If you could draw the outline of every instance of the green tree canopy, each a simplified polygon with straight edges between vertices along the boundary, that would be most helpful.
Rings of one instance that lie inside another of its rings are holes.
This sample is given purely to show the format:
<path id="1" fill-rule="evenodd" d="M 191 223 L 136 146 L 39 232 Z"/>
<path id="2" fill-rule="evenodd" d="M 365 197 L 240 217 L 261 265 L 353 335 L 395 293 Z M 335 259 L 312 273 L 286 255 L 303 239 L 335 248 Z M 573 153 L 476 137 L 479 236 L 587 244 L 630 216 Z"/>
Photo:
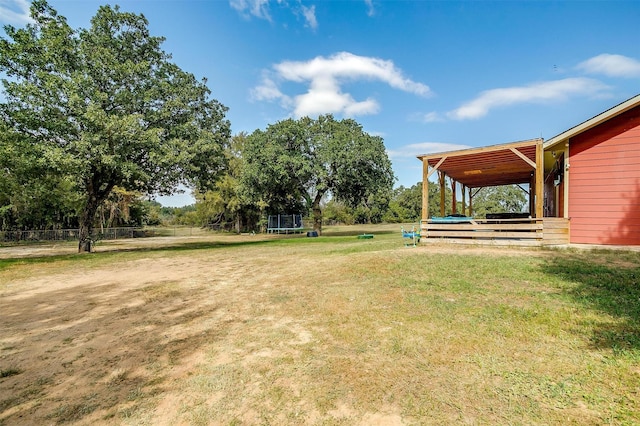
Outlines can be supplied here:
<path id="1" fill-rule="evenodd" d="M 473 199 L 473 213 L 475 217 L 483 217 L 488 213 L 518 213 L 523 211 L 527 205 L 527 197 L 524 191 L 515 185 L 502 186 L 482 188 Z"/>
<path id="2" fill-rule="evenodd" d="M 10 130 L 26 138 L 29 144 L 36 146 L 51 170 L 71 177 L 83 195 L 79 251 L 88 249 L 96 212 L 116 185 L 133 192 L 169 194 L 179 182 L 187 182 L 202 190 L 211 187 L 223 165 L 222 145 L 229 138 L 229 124 L 225 117 L 226 108 L 217 101 L 209 99 L 210 92 L 205 82 L 180 69 L 160 47 L 164 39 L 150 35 L 145 17 L 107 6 L 100 7 L 88 29 L 73 30 L 62 17 L 43 0 L 35 0 L 31 7 L 32 23 L 21 29 L 5 26 L 6 38 L 0 39 L 0 70 L 7 76 L 3 80 L 5 100 L 0 106 L 0 115 Z"/>
<path id="3" fill-rule="evenodd" d="M 75 185 L 72 179 L 51 169 L 44 159 L 44 152 L 31 145 L 26 138 L 14 132 L 10 132 L 0 123 L 0 230 L 21 229 L 43 229 L 59 227 L 77 227 L 77 214 L 80 207 L 80 196 L 75 189 Z"/>
<path id="4" fill-rule="evenodd" d="M 250 202 L 247 198 L 242 196 L 240 182 L 244 168 L 244 159 L 243 155 L 245 142 L 247 138 L 247 133 L 241 133 L 231 138 L 224 152 L 228 165 L 225 175 L 218 181 L 213 189 L 206 192 L 196 194 L 197 201 L 196 206 L 200 223 L 204 225 L 212 225 L 217 228 L 226 229 L 234 228 L 239 234 L 243 229 L 254 229 L 258 220 L 257 215 L 258 207 Z"/>
<path id="5" fill-rule="evenodd" d="M 331 114 L 314 119 L 305 117 L 298 120 L 288 119 L 269 126 L 265 131 L 257 130 L 247 138 L 244 151 L 245 167 L 242 179 L 243 188 L 254 201 L 263 203 L 270 212 L 312 211 L 314 219 L 314 229 L 320 232 L 322 224 L 321 200 L 328 194 L 354 208 L 381 192 L 390 193 L 394 180 L 391 164 L 381 137 L 368 135 L 357 122 L 351 119 L 335 120 Z"/>
<path id="6" fill-rule="evenodd" d="M 419 182 L 408 188 L 401 185 L 393 190 L 393 196 L 389 204 L 389 207 L 384 216 L 384 220 L 388 222 L 416 222 L 420 221 L 422 213 L 422 182 Z M 432 183 L 429 186 L 429 198 L 431 201 L 429 204 L 429 217 L 440 216 L 440 186 Z M 452 195 L 452 191 L 447 181 L 445 184 L 445 215 L 451 213 Z"/>

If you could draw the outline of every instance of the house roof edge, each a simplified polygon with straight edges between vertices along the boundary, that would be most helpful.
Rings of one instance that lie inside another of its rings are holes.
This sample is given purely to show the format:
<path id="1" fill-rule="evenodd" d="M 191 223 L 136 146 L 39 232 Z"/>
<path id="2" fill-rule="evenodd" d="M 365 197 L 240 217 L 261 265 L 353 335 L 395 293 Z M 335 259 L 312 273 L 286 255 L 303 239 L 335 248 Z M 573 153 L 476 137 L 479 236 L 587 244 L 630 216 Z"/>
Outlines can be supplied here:
<path id="1" fill-rule="evenodd" d="M 575 126 L 545 141 L 543 146 L 545 150 L 554 146 L 566 140 L 592 128 L 639 105 L 640 105 L 640 94 L 639 94 L 631 98 Z"/>

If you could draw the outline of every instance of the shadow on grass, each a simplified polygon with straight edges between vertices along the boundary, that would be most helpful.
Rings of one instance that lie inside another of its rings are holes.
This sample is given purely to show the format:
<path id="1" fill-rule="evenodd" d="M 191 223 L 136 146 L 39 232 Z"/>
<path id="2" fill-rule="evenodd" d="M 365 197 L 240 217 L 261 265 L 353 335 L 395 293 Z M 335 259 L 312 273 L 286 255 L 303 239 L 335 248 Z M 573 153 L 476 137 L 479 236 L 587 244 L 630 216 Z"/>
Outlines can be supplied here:
<path id="1" fill-rule="evenodd" d="M 155 245 L 122 246 L 112 245 L 98 245 L 95 253 L 89 254 L 85 253 L 45 254 L 30 256 L 20 256 L 0 259 L 0 271 L 14 265 L 25 264 L 42 264 L 62 261 L 85 262 L 95 261 L 97 258 L 106 259 L 117 256 L 123 253 L 179 252 L 197 250 L 211 250 L 225 248 L 234 248 L 264 246 L 316 244 L 334 244 L 349 240 L 354 237 L 363 233 L 352 229 L 351 231 L 329 231 L 317 238 L 308 238 L 304 235 L 283 235 L 269 239 L 258 239 L 254 241 L 240 240 L 233 240 L 223 241 L 219 240 L 205 241 L 191 241 L 177 242 L 167 240 L 166 245 L 160 243 Z M 392 234 L 392 231 L 375 231 L 374 235 Z M 144 238 L 139 240 L 144 243 Z"/>
<path id="2" fill-rule="evenodd" d="M 401 234 L 399 230 L 396 232 L 389 230 L 375 230 L 370 231 L 357 230 L 337 231 L 323 231 L 322 236 L 328 237 L 331 236 L 353 236 L 362 235 L 363 233 L 377 235 L 382 235 L 397 234 L 400 236 Z"/>
<path id="3" fill-rule="evenodd" d="M 544 263 L 544 272 L 576 284 L 567 290 L 567 295 L 586 308 L 599 311 L 611 316 L 615 321 L 596 323 L 588 326 L 593 328 L 592 343 L 595 348 L 607 348 L 619 353 L 627 350 L 640 351 L 640 253 L 599 251 L 594 252 L 558 254 Z"/>
<path id="4" fill-rule="evenodd" d="M 169 242 L 165 245 L 127 247 L 107 246 L 98 246 L 97 251 L 90 254 L 86 253 L 60 254 L 48 254 L 36 256 L 19 257 L 0 259 L 0 270 L 2 270 L 16 264 L 35 264 L 52 263 L 65 260 L 81 262 L 86 261 L 88 262 L 96 259 L 96 257 L 105 258 L 123 253 L 142 252 L 175 252 L 195 250 L 205 250 L 234 247 L 268 245 L 268 244 L 281 243 L 286 240 L 258 240 L 256 241 L 208 241 L 186 242 L 179 243 Z"/>

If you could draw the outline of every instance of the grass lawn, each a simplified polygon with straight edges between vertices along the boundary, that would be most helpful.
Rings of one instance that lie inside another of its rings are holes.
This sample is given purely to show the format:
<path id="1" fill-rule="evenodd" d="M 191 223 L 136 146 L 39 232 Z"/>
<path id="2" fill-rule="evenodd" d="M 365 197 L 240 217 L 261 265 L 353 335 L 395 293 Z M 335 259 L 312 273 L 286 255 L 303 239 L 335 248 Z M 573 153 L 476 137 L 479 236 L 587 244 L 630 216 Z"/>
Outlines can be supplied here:
<path id="1" fill-rule="evenodd" d="M 190 238 L 103 242 L 94 255 L 72 255 L 73 245 L 57 247 L 59 255 L 21 257 L 0 247 L 0 424 L 123 424 L 264 425 L 580 424 L 640 424 L 640 252 L 554 250 L 433 245 L 404 248 L 399 225 L 387 226 L 328 228 L 323 237 L 206 235 Z M 355 234 L 374 233 L 374 239 L 356 239 Z"/>

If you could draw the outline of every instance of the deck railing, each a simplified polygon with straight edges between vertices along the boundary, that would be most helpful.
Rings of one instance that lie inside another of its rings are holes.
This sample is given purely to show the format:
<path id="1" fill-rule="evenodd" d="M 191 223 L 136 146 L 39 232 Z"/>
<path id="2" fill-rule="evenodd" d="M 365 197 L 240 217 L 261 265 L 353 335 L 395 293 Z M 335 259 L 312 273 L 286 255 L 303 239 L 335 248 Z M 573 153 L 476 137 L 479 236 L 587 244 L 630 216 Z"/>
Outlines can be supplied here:
<path id="1" fill-rule="evenodd" d="M 455 218 L 448 222 L 445 217 L 437 220 L 430 219 L 421 222 L 421 241 L 433 241 L 439 239 L 444 239 L 455 242 L 503 244 L 520 245 L 556 245 L 568 243 L 568 231 L 569 223 L 567 219 L 555 218 L 482 219 L 462 218 Z"/>

